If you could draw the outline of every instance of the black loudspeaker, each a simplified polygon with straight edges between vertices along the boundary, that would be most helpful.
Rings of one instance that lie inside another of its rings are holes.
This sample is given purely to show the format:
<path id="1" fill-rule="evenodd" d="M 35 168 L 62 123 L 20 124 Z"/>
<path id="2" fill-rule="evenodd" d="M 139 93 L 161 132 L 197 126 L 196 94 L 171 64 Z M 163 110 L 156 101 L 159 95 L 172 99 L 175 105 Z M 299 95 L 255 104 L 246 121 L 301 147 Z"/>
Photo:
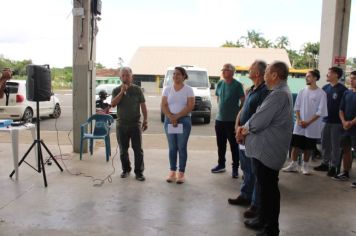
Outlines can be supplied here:
<path id="1" fill-rule="evenodd" d="M 26 69 L 27 71 L 27 75 L 26 90 L 27 94 L 26 96 L 27 100 L 32 101 L 40 101 L 38 102 L 45 101 L 50 101 L 52 92 L 51 89 L 51 72 L 49 66 L 50 65 L 28 65 Z"/>

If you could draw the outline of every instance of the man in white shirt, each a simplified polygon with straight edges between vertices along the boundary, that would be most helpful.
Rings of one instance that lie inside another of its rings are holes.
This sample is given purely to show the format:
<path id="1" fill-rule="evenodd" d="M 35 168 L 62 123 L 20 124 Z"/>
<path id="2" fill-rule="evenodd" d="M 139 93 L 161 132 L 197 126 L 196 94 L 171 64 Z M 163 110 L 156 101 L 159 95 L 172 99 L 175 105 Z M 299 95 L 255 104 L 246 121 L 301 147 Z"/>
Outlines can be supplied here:
<path id="1" fill-rule="evenodd" d="M 307 87 L 300 91 L 296 99 L 295 105 L 294 109 L 296 113 L 296 117 L 291 144 L 292 150 L 291 156 L 292 160 L 288 166 L 281 170 L 285 172 L 298 172 L 298 165 L 297 161 L 298 157 L 298 151 L 303 150 L 303 162 L 301 170 L 304 175 L 310 175 L 309 160 L 310 154 L 316 144 L 316 140 L 321 138 L 321 132 L 323 127 L 322 118 L 328 115 L 327 110 L 327 99 L 326 94 L 322 89 L 317 86 L 316 81 L 318 81 L 320 77 L 320 73 L 317 69 L 309 71 L 306 75 L 306 79 Z"/>

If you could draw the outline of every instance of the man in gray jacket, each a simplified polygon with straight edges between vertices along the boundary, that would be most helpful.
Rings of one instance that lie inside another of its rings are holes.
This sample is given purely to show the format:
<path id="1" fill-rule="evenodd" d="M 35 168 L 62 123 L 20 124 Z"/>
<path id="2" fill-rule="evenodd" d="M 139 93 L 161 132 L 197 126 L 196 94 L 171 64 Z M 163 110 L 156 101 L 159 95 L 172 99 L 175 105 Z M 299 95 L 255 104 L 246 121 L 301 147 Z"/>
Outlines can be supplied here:
<path id="1" fill-rule="evenodd" d="M 279 224 L 278 220 L 280 211 L 280 194 L 278 186 L 278 180 L 279 172 L 283 165 L 287 156 L 292 135 L 293 123 L 293 106 L 291 93 L 287 84 L 288 70 L 288 66 L 282 62 L 275 62 L 268 66 L 265 75 L 265 82 L 268 88 L 271 92 L 266 98 L 253 116 L 249 119 L 245 125 L 238 130 L 238 138 L 239 142 L 245 142 L 246 150 L 246 155 L 253 158 L 254 165 L 257 181 L 260 187 L 261 207 L 261 211 L 259 217 L 255 219 L 245 221 L 245 225 L 250 228 L 258 230 L 262 229 L 264 230 L 256 235 L 262 236 L 265 235 L 272 236 L 279 235 Z"/>

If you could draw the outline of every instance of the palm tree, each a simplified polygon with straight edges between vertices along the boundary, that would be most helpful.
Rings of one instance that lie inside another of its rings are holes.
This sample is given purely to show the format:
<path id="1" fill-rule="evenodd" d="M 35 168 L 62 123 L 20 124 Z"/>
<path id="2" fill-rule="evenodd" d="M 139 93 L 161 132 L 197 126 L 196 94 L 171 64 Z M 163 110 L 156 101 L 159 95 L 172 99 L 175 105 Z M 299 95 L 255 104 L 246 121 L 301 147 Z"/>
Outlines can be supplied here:
<path id="1" fill-rule="evenodd" d="M 307 61 L 309 61 L 309 67 L 317 67 L 317 61 L 319 54 L 320 44 L 319 42 L 315 43 L 308 42 L 304 44 L 302 50 L 304 56 Z"/>
<path id="2" fill-rule="evenodd" d="M 277 38 L 276 41 L 276 45 L 275 43 L 276 48 L 286 49 L 289 45 L 290 43 L 288 37 L 284 36 L 281 36 Z"/>
<path id="3" fill-rule="evenodd" d="M 231 41 L 224 41 L 226 42 L 222 45 L 220 46 L 223 47 L 235 47 L 235 44 Z"/>
<path id="4" fill-rule="evenodd" d="M 242 40 L 243 38 L 246 42 L 246 45 L 249 46 L 254 47 L 252 48 L 260 47 L 261 42 L 263 38 L 261 33 L 254 30 L 252 30 L 247 32 L 247 36 L 241 37 Z"/>
<path id="5" fill-rule="evenodd" d="M 236 47 L 240 48 L 244 48 L 245 46 L 243 42 L 241 41 L 243 40 L 241 36 L 236 42 L 235 46 L 236 44 Z"/>
<path id="6" fill-rule="evenodd" d="M 244 45 L 241 41 L 240 39 L 235 42 L 237 43 L 233 43 L 232 41 L 225 41 L 225 43 L 220 47 L 232 47 L 243 48 L 244 46 Z"/>
<path id="7" fill-rule="evenodd" d="M 267 39 L 267 40 L 263 38 L 262 38 L 260 43 L 259 46 L 261 48 L 270 48 L 274 47 L 274 45 L 271 41 Z"/>

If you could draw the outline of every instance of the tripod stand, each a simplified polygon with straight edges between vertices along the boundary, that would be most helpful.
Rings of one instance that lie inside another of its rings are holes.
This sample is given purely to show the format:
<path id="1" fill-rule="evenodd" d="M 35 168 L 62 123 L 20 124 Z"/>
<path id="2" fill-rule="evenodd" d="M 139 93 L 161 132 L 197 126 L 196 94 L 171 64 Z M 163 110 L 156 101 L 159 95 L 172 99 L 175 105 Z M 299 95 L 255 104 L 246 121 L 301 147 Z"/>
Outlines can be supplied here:
<path id="1" fill-rule="evenodd" d="M 36 120 L 37 136 L 30 147 L 23 156 L 18 164 L 19 168 L 24 161 L 27 165 L 28 165 L 40 174 L 42 170 L 44 182 L 45 187 L 47 187 L 47 181 L 45 169 L 45 163 L 43 159 L 41 144 L 43 146 L 49 155 L 50 156 L 49 160 L 52 159 L 56 164 L 62 173 L 64 171 L 63 170 L 56 159 L 55 159 L 53 155 L 40 137 L 40 122 L 39 105 L 39 101 L 36 101 L 36 109 L 37 109 L 36 113 L 37 115 Z M 37 150 L 37 165 L 38 163 L 37 169 L 27 162 L 25 160 L 28 155 L 35 146 L 36 146 Z M 14 169 L 10 175 L 10 178 L 14 175 L 15 171 Z"/>

